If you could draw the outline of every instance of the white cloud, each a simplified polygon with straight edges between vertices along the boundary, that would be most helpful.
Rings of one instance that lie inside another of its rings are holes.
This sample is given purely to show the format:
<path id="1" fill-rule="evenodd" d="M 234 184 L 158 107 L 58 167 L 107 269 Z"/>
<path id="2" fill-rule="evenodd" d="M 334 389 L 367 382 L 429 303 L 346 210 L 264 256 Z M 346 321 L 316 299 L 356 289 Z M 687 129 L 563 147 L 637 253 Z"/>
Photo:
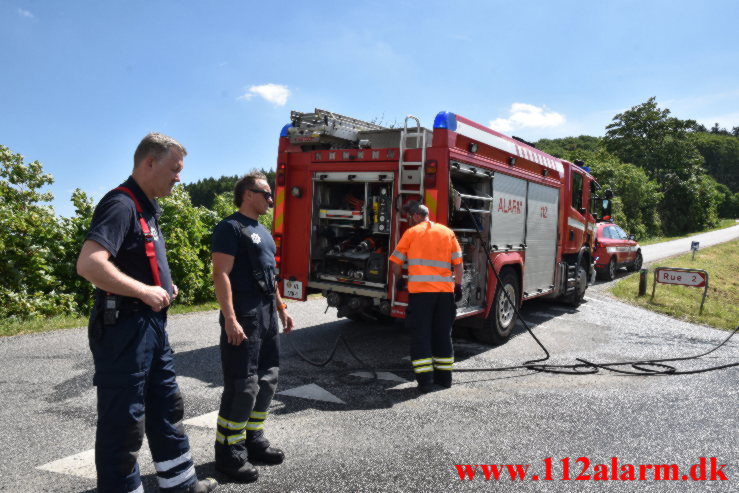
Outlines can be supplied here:
<path id="1" fill-rule="evenodd" d="M 251 86 L 245 94 L 238 98 L 242 100 L 250 100 L 253 96 L 257 95 L 277 106 L 284 106 L 287 102 L 287 100 L 291 93 L 287 86 L 283 85 L 269 83 L 263 85 L 255 86 Z"/>
<path id="2" fill-rule="evenodd" d="M 507 118 L 498 118 L 490 121 L 489 126 L 495 130 L 502 132 L 509 132 L 517 129 L 528 128 L 557 127 L 564 124 L 567 120 L 562 114 L 551 111 L 547 111 L 546 107 L 539 107 L 534 105 L 523 103 L 513 103 L 509 110 L 510 116 Z"/>
<path id="3" fill-rule="evenodd" d="M 30 18 L 34 18 L 35 17 L 32 12 L 19 8 L 17 10 L 18 14 L 22 17 Z"/>

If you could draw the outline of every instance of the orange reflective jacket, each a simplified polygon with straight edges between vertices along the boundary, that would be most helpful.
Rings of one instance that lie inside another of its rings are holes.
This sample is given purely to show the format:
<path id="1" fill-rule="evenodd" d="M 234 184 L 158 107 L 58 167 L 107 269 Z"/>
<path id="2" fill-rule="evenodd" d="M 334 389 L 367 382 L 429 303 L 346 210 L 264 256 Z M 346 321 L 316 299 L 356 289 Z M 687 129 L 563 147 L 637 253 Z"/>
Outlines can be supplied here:
<path id="1" fill-rule="evenodd" d="M 389 260 L 397 264 L 408 263 L 408 293 L 435 292 L 454 292 L 453 266 L 462 263 L 462 254 L 460 246 L 453 232 L 445 226 L 426 221 L 406 230 Z"/>

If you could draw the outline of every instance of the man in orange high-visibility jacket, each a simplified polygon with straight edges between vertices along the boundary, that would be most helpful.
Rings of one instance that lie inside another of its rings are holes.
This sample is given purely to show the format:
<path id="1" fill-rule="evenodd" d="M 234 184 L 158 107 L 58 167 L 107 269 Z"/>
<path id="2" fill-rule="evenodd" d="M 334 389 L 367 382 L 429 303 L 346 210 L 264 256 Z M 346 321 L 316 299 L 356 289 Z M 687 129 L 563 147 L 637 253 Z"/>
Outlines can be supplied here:
<path id="1" fill-rule="evenodd" d="M 423 393 L 435 390 L 435 384 L 448 389 L 452 385 L 453 349 L 451 337 L 452 325 L 456 315 L 455 300 L 461 299 L 461 285 L 463 270 L 461 249 L 453 232 L 445 226 L 431 222 L 428 217 L 428 208 L 416 202 L 410 202 L 402 208 L 408 217 L 410 227 L 406 230 L 391 256 L 391 270 L 396 280 L 401 280 L 401 266 L 407 261 L 409 302 L 406 311 L 406 325 L 411 331 L 411 361 L 419 389 Z"/>

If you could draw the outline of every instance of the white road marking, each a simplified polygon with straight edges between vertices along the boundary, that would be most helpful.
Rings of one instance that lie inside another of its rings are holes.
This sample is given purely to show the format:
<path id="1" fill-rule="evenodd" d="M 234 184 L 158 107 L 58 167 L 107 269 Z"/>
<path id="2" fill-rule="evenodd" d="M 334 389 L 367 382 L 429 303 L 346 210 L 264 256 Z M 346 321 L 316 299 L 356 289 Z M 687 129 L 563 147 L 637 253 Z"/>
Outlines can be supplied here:
<path id="1" fill-rule="evenodd" d="M 377 372 L 377 378 L 380 380 L 392 381 L 397 382 L 406 382 L 409 381 L 393 373 L 389 372 Z M 365 378 L 374 378 L 374 373 L 367 371 L 360 371 L 349 374 L 351 375 Z"/>
<path id="2" fill-rule="evenodd" d="M 95 452 L 93 448 L 37 467 L 35 469 L 56 473 L 80 477 L 93 480 L 97 478 L 95 463 Z M 155 471 L 147 440 L 145 436 L 139 453 L 138 460 L 142 476 L 155 473 Z"/>
<path id="3" fill-rule="evenodd" d="M 276 394 L 309 399 L 343 404 L 347 404 L 342 400 L 321 387 L 315 384 L 309 384 L 279 392 Z"/>
<path id="4" fill-rule="evenodd" d="M 61 459 L 37 466 L 36 469 L 54 473 L 69 475 L 95 480 L 97 476 L 95 466 L 95 452 L 93 448 Z M 319 386 L 315 384 L 310 384 L 280 392 L 278 394 L 310 399 L 345 404 L 345 402 Z M 218 410 L 185 420 L 183 424 L 190 426 L 215 429 L 218 415 Z M 154 472 L 151 456 L 146 438 L 145 437 L 137 459 L 143 475 Z M 407 381 L 389 372 L 381 372 L 377 375 L 382 379 L 403 382 Z"/>
<path id="5" fill-rule="evenodd" d="M 188 419 L 183 421 L 184 424 L 198 427 L 215 429 L 217 426 L 218 410 Z"/>
<path id="6" fill-rule="evenodd" d="M 96 474 L 94 454 L 95 454 L 94 448 L 56 461 L 54 461 L 37 467 L 37 469 L 57 473 L 71 475 L 96 480 Z"/>

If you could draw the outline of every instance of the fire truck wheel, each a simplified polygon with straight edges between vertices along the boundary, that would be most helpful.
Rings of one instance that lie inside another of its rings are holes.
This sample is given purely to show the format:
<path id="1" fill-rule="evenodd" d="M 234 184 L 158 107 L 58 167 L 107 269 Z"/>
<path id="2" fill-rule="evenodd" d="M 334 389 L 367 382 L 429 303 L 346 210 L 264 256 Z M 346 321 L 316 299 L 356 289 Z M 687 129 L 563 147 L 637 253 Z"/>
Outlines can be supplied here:
<path id="1" fill-rule="evenodd" d="M 483 322 L 482 327 L 478 327 L 474 329 L 475 338 L 481 342 L 497 345 L 505 343 L 509 338 L 516 324 L 516 320 L 515 308 L 519 306 L 520 302 L 519 297 L 519 281 L 515 271 L 509 268 L 505 268 L 500 273 L 501 282 L 497 287 L 493 301 L 493 305 L 487 319 Z M 510 303 L 504 293 L 508 294 L 513 304 Z"/>
<path id="2" fill-rule="evenodd" d="M 583 299 L 587 289 L 588 277 L 586 268 L 581 264 L 577 266 L 576 279 L 576 288 L 574 292 L 564 298 L 564 303 L 575 307 L 579 306 Z"/>
<path id="3" fill-rule="evenodd" d="M 642 255 L 640 251 L 638 251 L 636 257 L 634 261 L 628 269 L 629 270 L 633 272 L 635 271 L 639 271 L 641 268 L 643 263 L 643 259 Z"/>

